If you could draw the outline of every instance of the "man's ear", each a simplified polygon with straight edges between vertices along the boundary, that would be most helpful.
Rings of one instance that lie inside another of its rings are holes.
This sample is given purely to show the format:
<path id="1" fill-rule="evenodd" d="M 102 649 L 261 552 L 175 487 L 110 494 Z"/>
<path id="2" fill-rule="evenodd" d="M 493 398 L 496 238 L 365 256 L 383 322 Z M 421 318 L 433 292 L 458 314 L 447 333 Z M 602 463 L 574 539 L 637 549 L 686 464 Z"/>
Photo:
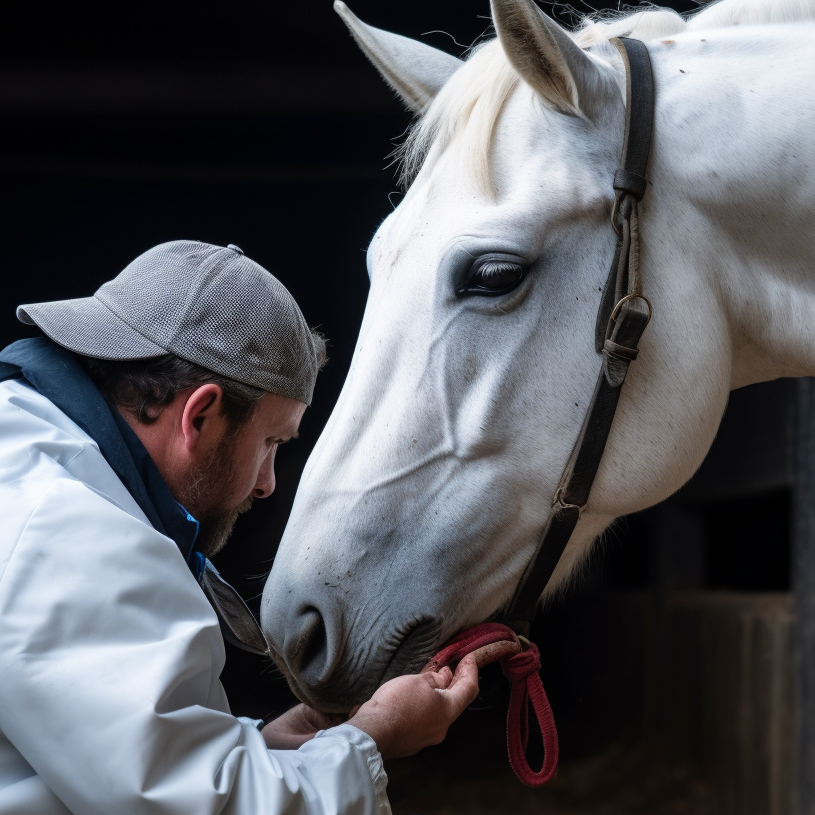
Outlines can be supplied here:
<path id="1" fill-rule="evenodd" d="M 181 419 L 181 426 L 185 448 L 191 453 L 199 449 L 202 445 L 207 449 L 211 443 L 210 438 L 217 440 L 222 436 L 225 420 L 222 413 L 223 392 L 220 386 L 210 383 L 201 386 L 193 390 L 189 395 L 183 409 Z"/>

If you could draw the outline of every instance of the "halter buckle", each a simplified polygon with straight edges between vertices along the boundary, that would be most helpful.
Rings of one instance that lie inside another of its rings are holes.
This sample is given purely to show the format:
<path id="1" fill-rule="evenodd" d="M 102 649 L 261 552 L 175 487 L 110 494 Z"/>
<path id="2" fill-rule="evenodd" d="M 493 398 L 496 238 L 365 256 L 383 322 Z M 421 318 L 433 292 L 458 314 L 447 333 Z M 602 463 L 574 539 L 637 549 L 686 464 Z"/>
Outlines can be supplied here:
<path id="1" fill-rule="evenodd" d="M 648 308 L 648 320 L 646 323 L 646 328 L 652 319 L 654 310 L 651 302 L 647 297 L 640 293 L 632 293 L 621 298 L 617 303 L 612 311 L 610 318 L 610 322 L 616 322 L 617 318 L 625 303 L 637 299 L 644 301 Z"/>

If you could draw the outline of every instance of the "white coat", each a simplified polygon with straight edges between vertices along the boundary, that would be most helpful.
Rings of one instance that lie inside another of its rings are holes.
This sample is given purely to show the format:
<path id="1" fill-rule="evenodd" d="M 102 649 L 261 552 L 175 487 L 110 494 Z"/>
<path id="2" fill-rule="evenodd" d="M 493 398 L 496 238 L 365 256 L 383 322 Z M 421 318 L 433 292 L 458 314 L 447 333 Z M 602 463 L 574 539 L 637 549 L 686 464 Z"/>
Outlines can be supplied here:
<path id="1" fill-rule="evenodd" d="M 390 812 L 380 754 L 370 737 L 348 724 L 324 731 L 297 751 L 268 751 L 254 721 L 232 717 L 219 677 L 224 663 L 224 649 L 217 619 L 174 542 L 155 530 L 102 456 L 95 442 L 49 400 L 19 379 L 0 383 L 0 815 L 108 815 L 228 813 L 232 815 L 371 815 Z"/>

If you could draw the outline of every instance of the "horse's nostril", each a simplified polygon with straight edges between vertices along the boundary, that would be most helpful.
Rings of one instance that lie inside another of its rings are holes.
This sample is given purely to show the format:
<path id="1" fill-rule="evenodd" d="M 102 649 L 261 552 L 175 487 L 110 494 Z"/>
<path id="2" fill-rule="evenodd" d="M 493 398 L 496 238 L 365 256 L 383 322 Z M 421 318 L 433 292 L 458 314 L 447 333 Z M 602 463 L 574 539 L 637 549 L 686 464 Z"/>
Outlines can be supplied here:
<path id="1" fill-rule="evenodd" d="M 436 651 L 442 626 L 436 618 L 411 614 L 397 625 L 383 619 L 380 630 L 361 632 L 350 626 L 330 601 L 335 598 L 310 598 L 306 601 L 286 608 L 268 603 L 263 607 L 263 618 L 275 658 L 295 694 L 304 702 L 324 712 L 348 712 L 352 707 L 369 699 L 379 685 L 393 677 L 420 671 Z M 273 619 L 279 624 L 277 631 L 268 624 Z"/>
<path id="2" fill-rule="evenodd" d="M 329 678 L 332 671 L 332 660 L 329 651 L 328 635 L 323 616 L 317 608 L 310 606 L 304 609 L 299 616 L 298 632 L 294 639 L 291 651 L 286 655 L 288 663 L 295 673 L 313 687 L 319 686 Z"/>

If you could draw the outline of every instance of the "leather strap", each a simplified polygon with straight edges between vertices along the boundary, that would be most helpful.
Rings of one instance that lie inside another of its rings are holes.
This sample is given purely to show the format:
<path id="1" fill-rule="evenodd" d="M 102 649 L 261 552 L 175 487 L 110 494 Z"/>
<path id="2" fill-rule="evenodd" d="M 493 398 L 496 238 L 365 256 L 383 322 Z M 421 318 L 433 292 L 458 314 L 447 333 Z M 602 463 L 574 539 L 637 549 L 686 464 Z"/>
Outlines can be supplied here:
<path id="1" fill-rule="evenodd" d="M 602 356 L 602 364 L 593 396 L 578 437 L 553 499 L 551 513 L 533 557 L 520 581 L 504 619 L 519 634 L 527 636 L 539 601 L 570 539 L 588 499 L 611 429 L 621 390 L 629 367 L 638 355 L 638 343 L 651 317 L 651 304 L 642 294 L 639 270 L 639 231 L 637 205 L 647 190 L 646 172 L 651 140 L 654 105 L 654 84 L 650 58 L 646 46 L 638 40 L 620 38 L 612 41 L 622 56 L 626 72 L 626 124 L 621 167 L 614 177 L 615 200 L 612 216 L 612 225 L 617 236 L 616 250 L 599 308 L 596 329 L 596 349 Z"/>
<path id="2" fill-rule="evenodd" d="M 644 42 L 627 38 L 618 38 L 611 41 L 618 50 L 624 62 L 626 71 L 626 124 L 623 147 L 623 161 L 615 176 L 613 189 L 630 192 L 640 201 L 646 190 L 646 170 L 650 152 L 653 123 L 654 97 L 654 83 L 650 56 Z"/>
<path id="3" fill-rule="evenodd" d="M 650 56 L 645 45 L 641 41 L 618 37 L 610 42 L 618 49 L 623 60 L 626 77 L 626 116 L 622 158 L 622 165 L 615 174 L 613 185 L 616 194 L 612 215 L 612 225 L 617 235 L 615 255 L 604 290 L 597 318 L 595 341 L 596 351 L 600 354 L 608 334 L 608 328 L 613 307 L 625 293 L 623 288 L 627 281 L 619 269 L 621 257 L 629 254 L 630 246 L 626 244 L 621 217 L 630 218 L 637 202 L 643 198 L 646 190 L 646 172 L 652 136 L 654 101 L 654 84 Z"/>

